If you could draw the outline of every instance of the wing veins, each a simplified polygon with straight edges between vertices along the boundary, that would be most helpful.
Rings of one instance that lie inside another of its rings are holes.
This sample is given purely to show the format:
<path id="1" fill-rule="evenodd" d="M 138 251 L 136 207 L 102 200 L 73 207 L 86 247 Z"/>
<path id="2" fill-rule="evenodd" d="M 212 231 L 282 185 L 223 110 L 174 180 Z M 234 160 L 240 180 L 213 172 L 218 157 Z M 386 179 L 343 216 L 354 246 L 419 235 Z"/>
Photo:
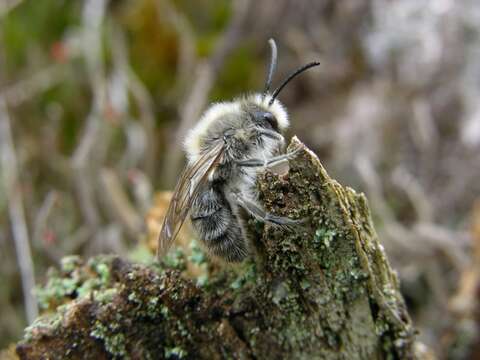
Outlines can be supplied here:
<path id="1" fill-rule="evenodd" d="M 161 255 L 165 254 L 177 236 L 185 220 L 189 210 L 202 184 L 204 184 L 211 172 L 219 162 L 224 151 L 223 142 L 218 142 L 212 149 L 202 155 L 195 163 L 186 166 L 181 175 L 180 179 L 175 188 L 169 207 L 165 216 L 159 236 L 158 241 L 157 258 Z"/>

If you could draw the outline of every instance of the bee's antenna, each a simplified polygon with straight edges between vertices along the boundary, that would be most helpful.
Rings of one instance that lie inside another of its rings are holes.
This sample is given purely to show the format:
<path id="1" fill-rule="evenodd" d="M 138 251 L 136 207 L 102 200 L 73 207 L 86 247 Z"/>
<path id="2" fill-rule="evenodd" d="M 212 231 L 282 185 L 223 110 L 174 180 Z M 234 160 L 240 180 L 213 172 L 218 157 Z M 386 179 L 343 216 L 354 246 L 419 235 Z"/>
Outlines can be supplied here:
<path id="1" fill-rule="evenodd" d="M 263 100 L 270 89 L 273 76 L 274 73 L 277 65 L 277 47 L 275 42 L 271 37 L 268 42 L 270 46 L 271 50 L 271 58 L 265 85 L 262 95 Z"/>
<path id="2" fill-rule="evenodd" d="M 284 80 L 282 84 L 275 89 L 269 102 L 268 105 L 271 106 L 276 98 L 284 87 L 294 78 L 301 73 L 313 67 L 320 65 L 320 62 L 311 62 L 299 68 L 292 73 Z"/>

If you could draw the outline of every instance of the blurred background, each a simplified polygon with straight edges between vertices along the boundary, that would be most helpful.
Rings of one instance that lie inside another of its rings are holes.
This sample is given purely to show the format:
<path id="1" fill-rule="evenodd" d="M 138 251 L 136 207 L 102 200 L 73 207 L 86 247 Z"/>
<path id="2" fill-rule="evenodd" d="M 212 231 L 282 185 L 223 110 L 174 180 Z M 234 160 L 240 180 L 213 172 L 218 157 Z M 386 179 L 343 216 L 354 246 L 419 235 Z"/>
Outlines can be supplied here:
<path id="1" fill-rule="evenodd" d="M 45 282 L 48 267 L 57 266 L 64 255 L 78 254 L 87 258 L 98 253 L 113 253 L 136 260 L 148 257 L 148 221 L 155 198 L 164 201 L 157 191 L 172 189 L 185 160 L 180 141 L 209 103 L 262 89 L 270 55 L 267 40 L 275 37 L 279 50 L 279 64 L 273 85 L 298 66 L 317 59 L 322 65 L 300 76 L 279 96 L 290 112 L 292 125 L 288 137 L 295 135 L 318 154 L 329 174 L 342 183 L 367 194 L 379 236 L 401 280 L 402 290 L 421 339 L 439 358 L 466 359 L 478 355 L 480 260 L 480 5 L 479 0 L 271 0 L 265 1 L 187 0 L 0 0 L 0 349 L 21 338 L 23 329 L 39 312 L 33 284 Z"/>

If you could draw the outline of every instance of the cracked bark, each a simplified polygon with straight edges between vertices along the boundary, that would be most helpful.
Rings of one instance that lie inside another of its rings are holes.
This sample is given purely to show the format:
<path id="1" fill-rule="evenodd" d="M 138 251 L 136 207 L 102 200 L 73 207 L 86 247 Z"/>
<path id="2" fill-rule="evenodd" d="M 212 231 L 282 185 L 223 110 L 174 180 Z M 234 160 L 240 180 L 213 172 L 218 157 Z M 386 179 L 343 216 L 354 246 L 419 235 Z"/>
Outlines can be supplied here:
<path id="1" fill-rule="evenodd" d="M 255 256 L 240 266 L 209 266 L 208 281 L 187 277 L 184 270 L 193 258 L 177 251 L 159 265 L 137 265 L 115 257 L 99 256 L 85 263 L 79 259 L 70 259 L 57 273 L 52 273 L 43 298 L 53 312 L 38 319 L 26 332 L 25 338 L 17 345 L 17 354 L 23 359 L 58 358 L 116 358 L 273 359 L 287 358 L 310 359 L 409 359 L 417 357 L 414 330 L 401 295 L 396 274 L 391 268 L 375 232 L 365 197 L 331 179 L 313 153 L 305 147 L 291 163 L 288 173 L 280 176 L 267 172 L 258 178 L 262 201 L 268 210 L 278 215 L 307 219 L 302 227 L 287 230 L 250 221 Z M 294 137 L 289 149 L 303 145 Z"/>

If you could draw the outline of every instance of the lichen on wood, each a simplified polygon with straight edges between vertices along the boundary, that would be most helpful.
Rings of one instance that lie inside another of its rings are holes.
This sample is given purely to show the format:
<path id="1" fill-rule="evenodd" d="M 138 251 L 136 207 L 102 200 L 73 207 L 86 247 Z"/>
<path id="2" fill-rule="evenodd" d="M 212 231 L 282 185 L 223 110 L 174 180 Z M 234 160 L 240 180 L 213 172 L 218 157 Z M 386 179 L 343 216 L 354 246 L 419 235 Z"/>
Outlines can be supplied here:
<path id="1" fill-rule="evenodd" d="M 415 359 L 415 333 L 401 294 L 396 274 L 391 268 L 376 235 L 365 196 L 339 184 L 330 178 L 316 156 L 294 137 L 289 148 L 303 147 L 285 175 L 264 172 L 258 180 L 262 201 L 267 210 L 276 214 L 302 220 L 301 225 L 287 229 L 250 221 L 253 257 L 239 266 L 209 266 L 208 278 L 192 279 L 185 275 L 188 262 L 206 260 L 201 256 L 192 257 L 177 249 L 158 264 L 145 265 L 133 264 L 114 256 L 99 256 L 85 263 L 77 258 L 66 261 L 61 269 L 51 274 L 48 284 L 40 290 L 40 299 L 47 312 L 26 330 L 26 335 L 16 348 L 21 359 L 57 358 L 208 359 L 281 359 Z"/>

